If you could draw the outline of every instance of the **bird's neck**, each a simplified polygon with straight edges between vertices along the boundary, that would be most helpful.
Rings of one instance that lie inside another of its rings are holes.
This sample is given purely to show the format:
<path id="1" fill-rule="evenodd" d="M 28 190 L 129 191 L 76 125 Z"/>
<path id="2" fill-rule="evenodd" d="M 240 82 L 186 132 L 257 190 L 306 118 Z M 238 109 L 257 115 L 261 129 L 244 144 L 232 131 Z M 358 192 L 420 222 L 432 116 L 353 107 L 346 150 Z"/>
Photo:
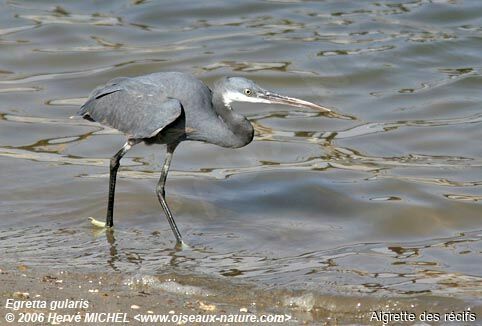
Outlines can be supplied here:
<path id="1" fill-rule="evenodd" d="M 235 113 L 232 109 L 229 102 L 228 104 L 219 92 L 214 92 L 212 97 L 213 107 L 225 126 L 227 133 L 225 134 L 226 138 L 222 141 L 225 143 L 221 146 L 237 148 L 245 146 L 252 141 L 254 134 L 254 129 L 250 122 L 242 115 Z"/>

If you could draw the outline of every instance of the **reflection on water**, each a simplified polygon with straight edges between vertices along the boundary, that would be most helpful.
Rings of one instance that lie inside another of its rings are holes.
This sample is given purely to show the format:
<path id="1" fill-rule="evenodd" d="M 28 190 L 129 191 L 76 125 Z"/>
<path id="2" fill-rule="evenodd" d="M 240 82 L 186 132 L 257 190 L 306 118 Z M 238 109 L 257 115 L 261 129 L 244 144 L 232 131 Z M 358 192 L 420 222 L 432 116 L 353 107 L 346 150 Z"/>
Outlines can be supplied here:
<path id="1" fill-rule="evenodd" d="M 185 271 L 176 276 L 181 280 L 186 273 L 191 277 L 222 276 L 235 282 L 242 280 L 260 282 L 274 291 L 282 289 L 307 290 L 315 301 L 322 301 L 324 293 L 363 294 L 411 296 L 429 293 L 436 295 L 458 296 L 476 301 L 480 299 L 481 277 L 473 275 L 472 271 L 480 266 L 481 232 L 464 233 L 454 237 L 423 241 L 407 242 L 402 246 L 384 243 L 363 243 L 295 255 L 264 255 L 244 251 L 224 251 L 218 248 L 204 248 L 197 245 L 187 250 L 177 250 L 158 232 L 150 233 L 138 230 L 111 232 L 100 231 L 91 233 L 89 241 L 82 240 L 82 234 L 86 231 L 60 228 L 55 230 L 26 227 L 21 231 L 13 229 L 5 230 L 1 238 L 4 244 L 5 255 L 10 256 L 21 250 L 19 262 L 44 267 L 55 264 L 66 269 L 73 268 L 87 269 L 104 264 L 115 271 L 138 275 L 155 273 L 161 278 L 173 277 L 173 271 Z M 70 243 L 67 256 L 63 246 L 66 242 Z M 9 240 L 14 240 L 17 245 L 9 245 Z M 195 284 L 209 285 L 191 280 Z"/>
<path id="2" fill-rule="evenodd" d="M 437 1 L 359 2 L 246 1 L 197 3 L 178 2 L 160 5 L 154 1 L 127 1 L 95 3 L 5 2 L 0 5 L 0 173 L 1 252 L 3 261 L 44 267 L 116 271 L 139 284 L 167 289 L 173 285 L 155 283 L 172 278 L 188 286 L 206 288 L 227 301 L 220 290 L 243 284 L 238 299 L 254 296 L 274 305 L 311 309 L 313 321 L 326 313 L 367 313 L 345 295 L 363 295 L 376 306 L 380 297 L 389 296 L 406 308 L 415 302 L 404 299 L 427 296 L 426 305 L 452 307 L 481 302 L 481 235 L 480 204 L 482 196 L 480 140 L 482 136 L 480 43 L 482 6 L 476 2 Z M 132 76 L 157 71 L 189 71 L 209 84 L 222 75 L 241 75 L 255 80 L 264 87 L 337 109 L 338 115 L 286 107 L 242 104 L 234 106 L 251 120 L 256 130 L 255 142 L 242 149 L 231 150 L 200 143 L 183 143 L 175 155 L 166 194 L 191 250 L 173 250 L 173 240 L 154 193 L 164 149 L 158 146 L 136 146 L 122 162 L 116 206 L 116 229 L 114 234 L 92 229 L 85 217 L 105 215 L 109 158 L 124 142 L 117 131 L 73 117 L 93 87 L 117 76 Z M 275 296 L 285 299 L 271 302 Z"/>

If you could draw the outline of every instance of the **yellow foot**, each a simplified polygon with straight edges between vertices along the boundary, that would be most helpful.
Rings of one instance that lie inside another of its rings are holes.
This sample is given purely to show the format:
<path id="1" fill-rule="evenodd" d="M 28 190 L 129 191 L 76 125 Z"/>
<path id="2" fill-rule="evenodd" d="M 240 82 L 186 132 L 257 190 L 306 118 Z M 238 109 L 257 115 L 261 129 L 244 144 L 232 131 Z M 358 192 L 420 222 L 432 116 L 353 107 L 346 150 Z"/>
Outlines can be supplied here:
<path id="1" fill-rule="evenodd" d="M 88 218 L 93 225 L 100 228 L 106 228 L 106 226 L 105 222 L 102 222 L 97 220 L 92 217 L 88 217 Z"/>
<path id="2" fill-rule="evenodd" d="M 181 240 L 181 242 L 176 243 L 176 248 L 182 250 L 192 249 L 191 248 L 191 247 L 185 243 L 185 242 Z"/>

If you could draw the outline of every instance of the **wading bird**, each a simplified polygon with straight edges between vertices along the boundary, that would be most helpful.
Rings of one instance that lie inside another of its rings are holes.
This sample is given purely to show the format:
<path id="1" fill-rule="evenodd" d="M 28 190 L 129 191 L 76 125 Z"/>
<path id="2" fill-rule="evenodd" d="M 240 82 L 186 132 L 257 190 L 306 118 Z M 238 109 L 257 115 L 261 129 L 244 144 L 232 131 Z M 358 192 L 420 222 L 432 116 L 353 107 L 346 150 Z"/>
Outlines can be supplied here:
<path id="1" fill-rule="evenodd" d="M 229 148 L 240 148 L 250 143 L 254 135 L 253 125 L 243 116 L 232 111 L 231 102 L 241 102 L 281 104 L 330 112 L 327 108 L 300 99 L 284 96 L 265 90 L 250 80 L 239 77 L 224 77 L 215 82 L 212 90 L 201 81 L 188 74 L 176 72 L 162 72 L 131 78 L 115 78 L 106 84 L 95 89 L 78 113 L 83 118 L 109 126 L 123 132 L 127 137 L 126 144 L 110 159 L 110 177 L 106 224 L 91 219 L 94 224 L 111 228 L 113 224 L 113 214 L 116 177 L 121 159 L 132 146 L 141 142 L 148 144 L 167 144 L 167 150 L 159 181 L 156 189 L 157 195 L 178 244 L 183 244 L 181 235 L 165 199 L 165 183 L 174 151 L 179 143 L 186 140 L 206 142 Z"/>

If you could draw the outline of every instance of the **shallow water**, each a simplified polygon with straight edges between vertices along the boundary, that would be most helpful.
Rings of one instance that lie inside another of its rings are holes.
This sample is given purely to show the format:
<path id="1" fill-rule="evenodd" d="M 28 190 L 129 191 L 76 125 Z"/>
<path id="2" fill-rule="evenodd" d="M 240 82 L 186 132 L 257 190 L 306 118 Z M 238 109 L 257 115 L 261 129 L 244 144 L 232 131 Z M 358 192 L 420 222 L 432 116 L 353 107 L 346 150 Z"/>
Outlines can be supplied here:
<path id="1" fill-rule="evenodd" d="M 70 2 L 60 7 L 48 1 L 5 1 L 0 6 L 0 230 L 0 250 L 3 263 L 23 263 L 31 266 L 85 270 L 113 270 L 130 275 L 186 275 L 220 278 L 228 284 L 244 281 L 266 289 L 296 290 L 318 296 L 348 294 L 402 298 L 420 295 L 453 297 L 463 302 L 480 303 L 482 287 L 482 221 L 481 216 L 482 184 L 481 37 L 482 4 L 476 1 L 425 1 L 387 2 L 330 1 L 320 2 L 285 1 L 177 2 L 160 4 L 154 1 Z M 181 232 L 192 249 L 175 251 L 172 233 L 162 213 L 154 191 L 164 153 L 163 147 L 138 145 L 123 159 L 117 189 L 114 235 L 107 235 L 88 224 L 87 216 L 103 219 L 106 207 L 109 158 L 121 147 L 125 139 L 117 132 L 80 119 L 70 119 L 94 87 L 116 76 L 131 76 L 158 71 L 180 71 L 192 73 L 209 84 L 223 75 L 245 76 L 272 90 L 332 107 L 352 119 L 335 119 L 307 110 L 278 106 L 239 104 L 234 109 L 249 117 L 256 127 L 256 141 L 241 149 L 231 150 L 200 143 L 183 143 L 176 151 L 166 193 Z"/>

